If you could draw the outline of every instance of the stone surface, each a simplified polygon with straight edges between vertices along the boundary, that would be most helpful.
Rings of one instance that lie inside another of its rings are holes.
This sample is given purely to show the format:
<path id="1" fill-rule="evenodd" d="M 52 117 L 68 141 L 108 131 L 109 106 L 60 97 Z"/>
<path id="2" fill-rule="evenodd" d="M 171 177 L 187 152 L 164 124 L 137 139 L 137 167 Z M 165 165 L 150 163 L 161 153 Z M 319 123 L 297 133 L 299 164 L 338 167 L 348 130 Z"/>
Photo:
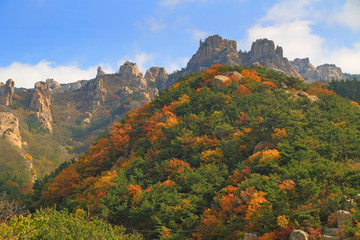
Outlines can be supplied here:
<path id="1" fill-rule="evenodd" d="M 169 75 L 165 69 L 165 68 L 156 67 L 152 67 L 146 72 L 145 77 L 146 80 L 148 85 L 151 85 L 152 82 L 158 90 L 162 90 L 166 88 Z"/>
<path id="2" fill-rule="evenodd" d="M 0 87 L 0 104 L 7 106 L 9 106 L 11 103 L 13 99 L 14 93 L 15 84 L 13 80 L 11 79 L 9 79 L 5 84 L 1 84 Z"/>
<path id="3" fill-rule="evenodd" d="M 62 88 L 60 84 L 61 83 L 59 83 L 53 79 L 48 79 L 47 78 L 46 83 L 49 87 L 51 90 L 56 91 Z"/>
<path id="4" fill-rule="evenodd" d="M 88 82 L 84 90 L 86 91 L 87 97 L 89 99 L 93 101 L 96 101 L 100 103 L 100 105 L 104 104 L 106 99 L 107 93 L 107 92 L 104 86 L 104 81 L 100 77 Z"/>
<path id="5" fill-rule="evenodd" d="M 321 65 L 315 68 L 310 62 L 309 58 L 305 58 L 301 59 L 297 58 L 293 61 L 291 61 L 291 66 L 298 72 L 302 75 L 302 77 L 310 82 L 323 80 L 330 81 L 334 79 L 335 80 L 345 79 L 345 77 L 340 68 L 336 67 L 336 66 L 331 64 L 327 64 Z"/>
<path id="6" fill-rule="evenodd" d="M 289 240 L 309 240 L 309 235 L 305 232 L 301 230 L 293 230 L 290 235 Z"/>
<path id="7" fill-rule="evenodd" d="M 101 66 L 100 65 L 97 69 L 97 73 L 96 78 L 106 75 L 106 74 Z"/>
<path id="8" fill-rule="evenodd" d="M 62 90 L 65 91 L 75 91 L 81 88 L 87 84 L 89 82 L 86 80 L 82 80 L 80 81 L 81 80 L 71 83 L 65 84 L 61 84 Z"/>
<path id="9" fill-rule="evenodd" d="M 330 81 L 334 79 L 335 80 L 345 79 L 345 77 L 342 72 L 340 68 L 332 64 L 325 64 L 321 65 L 316 68 L 320 73 L 319 72 L 320 78 L 321 80 L 325 80 Z"/>
<path id="10" fill-rule="evenodd" d="M 244 238 L 244 240 L 257 240 L 258 238 L 256 234 L 254 233 L 245 233 Z"/>
<path id="11" fill-rule="evenodd" d="M 0 137 L 1 137 L 7 140 L 13 145 L 19 147 L 21 150 L 22 146 L 22 142 L 19 130 L 19 122 L 18 120 L 12 113 L 8 112 L 0 112 Z"/>
<path id="12" fill-rule="evenodd" d="M 226 81 L 230 80 L 231 79 L 227 76 L 222 75 L 218 75 L 214 77 L 216 81 L 215 83 L 218 89 L 221 89 L 224 85 Z"/>
<path id="13" fill-rule="evenodd" d="M 339 240 L 342 238 L 335 236 L 334 236 L 323 234 L 320 238 L 320 240 Z"/>
<path id="14" fill-rule="evenodd" d="M 34 116 L 41 122 L 43 127 L 51 132 L 52 132 L 52 125 L 51 127 L 52 120 L 52 116 L 50 107 L 51 105 L 51 97 L 52 91 L 49 87 L 49 85 L 44 82 L 37 82 L 35 85 L 34 92 L 32 96 L 29 108 L 35 111 Z"/>
<path id="15" fill-rule="evenodd" d="M 140 88 L 141 89 L 146 89 L 147 87 L 147 82 L 143 75 L 138 68 L 135 63 L 132 63 L 127 61 L 120 67 L 119 72 L 119 76 L 129 82 L 129 84 L 133 84 Z"/>
<path id="16" fill-rule="evenodd" d="M 293 69 L 290 63 L 287 58 L 283 57 L 283 52 L 282 48 L 278 46 L 275 49 L 275 45 L 273 41 L 265 38 L 263 39 L 258 39 L 252 44 L 251 49 L 249 53 L 239 53 L 244 56 L 240 58 L 243 60 L 243 64 L 254 67 L 253 63 L 257 63 L 269 69 L 276 71 L 281 72 L 289 76 L 300 78 L 303 78 L 297 71 Z"/>
<path id="17" fill-rule="evenodd" d="M 193 73 L 207 69 L 212 65 L 216 64 L 229 65 L 241 65 L 241 61 L 238 54 L 236 41 L 223 39 L 218 35 L 207 37 L 203 43 L 200 39 L 200 46 L 195 54 L 188 63 L 186 69 L 185 74 Z"/>
<path id="18" fill-rule="evenodd" d="M 319 98 L 315 95 L 310 95 L 306 92 L 302 91 L 297 91 L 288 89 L 287 91 L 286 89 L 286 93 L 291 94 L 292 94 L 289 98 L 289 99 L 294 101 L 300 97 L 307 97 L 311 102 L 312 103 L 319 101 Z"/>
<path id="19" fill-rule="evenodd" d="M 336 236 L 336 235 L 340 230 L 340 228 L 329 228 L 325 227 L 323 234 L 324 235 Z"/>
<path id="20" fill-rule="evenodd" d="M 352 216 L 350 212 L 342 210 L 340 210 L 335 213 L 335 214 L 338 227 L 339 227 L 346 224 L 347 222 L 351 223 L 352 221 Z"/>

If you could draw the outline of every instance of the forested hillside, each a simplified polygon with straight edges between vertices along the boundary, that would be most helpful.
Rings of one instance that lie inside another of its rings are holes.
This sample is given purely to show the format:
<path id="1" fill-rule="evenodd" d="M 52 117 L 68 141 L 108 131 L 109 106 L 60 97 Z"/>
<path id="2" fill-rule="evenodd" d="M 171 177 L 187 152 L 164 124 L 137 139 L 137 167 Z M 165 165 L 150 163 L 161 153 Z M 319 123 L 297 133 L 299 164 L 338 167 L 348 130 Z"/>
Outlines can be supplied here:
<path id="1" fill-rule="evenodd" d="M 64 164 L 51 175 L 36 181 L 32 193 L 28 194 L 28 204 L 33 208 L 51 206 L 76 212 L 82 209 L 113 224 L 139 230 L 148 239 L 240 239 L 248 232 L 257 232 L 261 239 L 287 239 L 292 229 L 301 229 L 308 232 L 313 240 L 320 236 L 325 227 L 335 226 L 334 213 L 338 210 L 346 210 L 351 212 L 355 223 L 360 220 L 358 201 L 360 174 L 358 169 L 360 146 L 360 105 L 337 96 L 334 92 L 317 85 L 304 85 L 301 80 L 261 68 L 234 67 L 214 65 L 211 69 L 182 78 L 169 89 L 165 90 L 151 102 L 131 111 L 118 122 L 84 154 L 74 162 Z M 360 226 L 349 223 L 341 229 L 341 235 L 360 236 Z"/>

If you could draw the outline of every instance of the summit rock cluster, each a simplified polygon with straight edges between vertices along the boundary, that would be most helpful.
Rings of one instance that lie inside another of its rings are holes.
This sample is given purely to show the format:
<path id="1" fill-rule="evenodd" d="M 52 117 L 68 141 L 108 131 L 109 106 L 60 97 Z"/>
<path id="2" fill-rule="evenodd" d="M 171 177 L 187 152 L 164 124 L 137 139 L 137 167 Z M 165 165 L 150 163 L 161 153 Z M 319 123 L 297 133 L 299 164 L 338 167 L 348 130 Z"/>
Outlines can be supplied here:
<path id="1" fill-rule="evenodd" d="M 295 77 L 306 80 L 310 82 L 322 80 L 339 80 L 345 78 L 340 68 L 332 64 L 325 64 L 315 67 L 311 64 L 309 58 L 297 59 L 290 61 L 284 56 L 283 48 L 275 45 L 274 41 L 265 38 L 259 39 L 252 43 L 251 50 L 248 52 L 238 51 L 236 41 L 224 39 L 217 35 L 207 37 L 203 43 L 200 39 L 200 44 L 199 48 L 188 63 L 186 68 L 177 73 L 176 77 L 185 75 L 208 69 L 211 65 L 216 64 L 228 65 L 232 66 L 237 65 L 246 65 L 250 67 L 255 67 L 262 66 L 268 69 L 280 72 L 292 77 Z"/>

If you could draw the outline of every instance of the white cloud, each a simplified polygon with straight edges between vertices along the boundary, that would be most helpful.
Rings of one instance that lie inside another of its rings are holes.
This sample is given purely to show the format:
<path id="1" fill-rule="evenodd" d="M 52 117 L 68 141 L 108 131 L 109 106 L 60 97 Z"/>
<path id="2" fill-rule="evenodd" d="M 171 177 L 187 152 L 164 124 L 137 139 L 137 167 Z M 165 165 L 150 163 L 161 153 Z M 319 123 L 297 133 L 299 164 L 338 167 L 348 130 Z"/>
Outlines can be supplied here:
<path id="1" fill-rule="evenodd" d="M 153 53 L 139 52 L 132 56 L 125 56 L 121 58 L 118 62 L 119 67 L 124 64 L 124 62 L 128 61 L 131 62 L 136 63 L 137 66 L 142 73 L 145 74 L 146 70 L 153 66 L 155 57 Z"/>
<path id="2" fill-rule="evenodd" d="M 335 49 L 331 45 L 332 40 L 313 32 L 313 27 L 317 24 L 327 24 L 329 14 L 338 21 L 354 30 L 360 30 L 360 1 L 356 0 L 347 0 L 342 9 L 341 13 L 335 14 L 330 14 L 329 9 L 317 8 L 315 2 L 322 1 L 322 4 L 326 4 L 326 1 L 320 0 L 313 1 L 307 0 L 279 0 L 274 6 L 270 8 L 263 18 L 259 19 L 255 25 L 248 29 L 246 37 L 239 42 L 240 49 L 244 50 L 248 50 L 252 42 L 260 38 L 267 38 L 273 40 L 275 44 L 283 47 L 284 52 L 284 56 L 292 60 L 297 57 L 301 58 L 308 57 L 315 66 L 326 63 L 333 63 L 341 67 L 344 72 L 356 73 L 360 73 L 360 43 L 356 43 L 352 46 L 342 47 Z"/>
<path id="3" fill-rule="evenodd" d="M 359 62 L 360 56 L 360 42 L 356 42 L 352 47 L 353 48 L 344 47 L 339 49 L 332 52 L 329 59 L 330 63 L 334 63 L 338 66 L 341 66 L 343 72 L 352 73 L 360 73 L 360 60 Z"/>
<path id="4" fill-rule="evenodd" d="M 166 24 L 162 22 L 161 18 L 160 20 L 153 18 L 149 18 L 147 22 L 147 24 L 149 28 L 152 32 L 157 32 L 164 29 L 166 26 Z"/>
<path id="5" fill-rule="evenodd" d="M 340 23 L 351 28 L 352 30 L 356 31 L 360 31 L 360 1 L 358 0 L 347 0 L 344 5 L 341 12 L 338 14 L 337 19 Z"/>
<path id="6" fill-rule="evenodd" d="M 8 79 L 12 78 L 15 82 L 15 87 L 20 87 L 33 88 L 35 83 L 39 81 L 44 81 L 48 78 L 52 78 L 61 83 L 65 83 L 74 82 L 78 80 L 88 79 L 92 79 L 96 76 L 96 72 L 97 66 L 92 66 L 86 69 L 81 69 L 75 65 L 56 65 L 55 63 L 44 60 L 35 65 L 24 63 L 19 62 L 15 62 L 8 66 L 4 67 L 0 67 L 0 81 L 4 82 Z M 109 73 L 113 71 L 108 65 L 104 65 L 104 70 Z"/>
<path id="7" fill-rule="evenodd" d="M 166 66 L 165 64 L 165 68 L 169 74 L 177 70 L 181 70 L 181 68 L 185 68 L 187 64 L 190 59 L 187 57 L 182 57 L 178 58 L 174 61 L 170 59 L 168 60 Z"/>
<path id="8" fill-rule="evenodd" d="M 306 21 L 296 20 L 298 21 L 286 22 L 282 24 L 277 24 L 269 26 L 263 26 L 259 24 L 248 30 L 247 37 L 245 41 L 239 43 L 240 46 L 250 46 L 256 39 L 263 38 L 267 38 L 274 41 L 276 45 L 283 47 L 284 52 L 284 56 L 292 60 L 298 57 L 300 58 L 309 57 L 313 63 L 317 64 L 321 64 L 324 60 L 324 39 L 319 36 L 312 33 L 310 21 Z"/>
<path id="9" fill-rule="evenodd" d="M 198 41 L 209 35 L 209 33 L 208 32 L 197 29 L 190 29 L 189 31 L 191 32 L 192 38 L 193 40 L 197 40 Z"/>
<path id="10" fill-rule="evenodd" d="M 266 15 L 262 20 L 263 21 L 271 21 L 275 22 L 280 23 L 291 21 L 303 18 L 311 15 L 311 13 L 308 8 L 309 8 L 311 1 L 309 0 L 280 0 L 282 1 L 278 1 L 271 9 L 270 8 Z"/>

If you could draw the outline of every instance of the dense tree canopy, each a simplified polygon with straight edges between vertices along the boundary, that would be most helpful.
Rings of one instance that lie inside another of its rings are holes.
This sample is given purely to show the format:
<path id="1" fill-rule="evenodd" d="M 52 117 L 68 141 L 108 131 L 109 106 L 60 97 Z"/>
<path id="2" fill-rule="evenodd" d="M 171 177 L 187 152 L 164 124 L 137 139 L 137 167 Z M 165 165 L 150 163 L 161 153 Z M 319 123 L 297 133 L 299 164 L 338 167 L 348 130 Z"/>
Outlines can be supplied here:
<path id="1" fill-rule="evenodd" d="M 334 223 L 327 218 L 338 209 L 346 209 L 352 212 L 355 219 L 360 220 L 356 201 L 359 193 L 360 173 L 358 167 L 360 152 L 360 106 L 338 96 L 333 92 L 317 85 L 306 86 L 298 79 L 261 68 L 255 69 L 214 65 L 211 69 L 182 78 L 169 89 L 163 91 L 154 101 L 130 112 L 110 128 L 108 134 L 98 140 L 88 152 L 44 181 L 38 181 L 34 188 L 33 206 L 55 206 L 72 211 L 85 210 L 114 224 L 140 230 L 147 238 L 178 239 L 239 239 L 246 232 L 258 232 L 262 239 L 286 239 L 293 228 L 300 228 L 315 233 L 324 226 L 330 226 Z M 354 226 L 347 233 L 353 235 L 360 231 Z"/>

